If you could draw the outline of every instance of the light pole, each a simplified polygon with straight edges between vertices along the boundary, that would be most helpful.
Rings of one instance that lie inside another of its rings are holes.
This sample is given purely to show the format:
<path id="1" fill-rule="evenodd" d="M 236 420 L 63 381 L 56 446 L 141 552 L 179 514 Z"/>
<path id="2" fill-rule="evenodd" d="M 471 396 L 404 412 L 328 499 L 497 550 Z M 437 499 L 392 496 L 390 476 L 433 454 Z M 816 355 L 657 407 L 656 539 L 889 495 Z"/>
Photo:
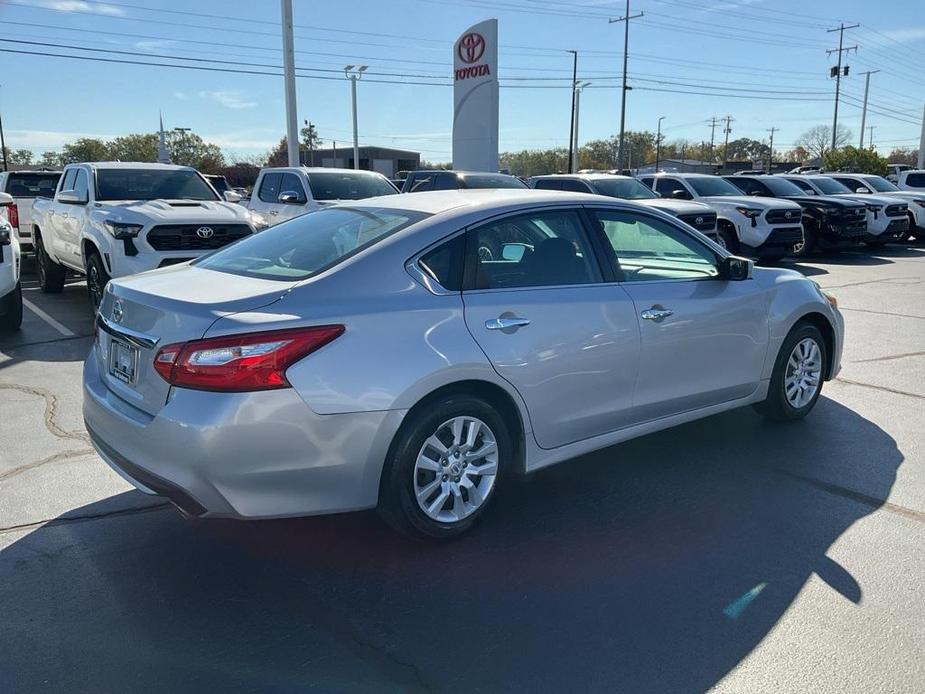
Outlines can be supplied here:
<path id="1" fill-rule="evenodd" d="M 575 152 L 573 147 L 575 140 L 575 112 L 576 100 L 577 78 L 577 56 L 578 54 L 576 50 L 570 50 L 566 51 L 573 54 L 573 76 L 572 81 L 570 135 L 569 140 L 568 173 L 574 173 L 574 162 Z"/>
<path id="2" fill-rule="evenodd" d="M 658 173 L 660 157 L 661 129 L 661 122 L 667 117 L 662 116 L 658 118 L 657 128 L 656 147 L 655 169 L 653 173 Z"/>
<path id="3" fill-rule="evenodd" d="M 351 81 L 352 95 L 353 142 L 354 158 L 354 169 L 359 171 L 359 157 L 358 136 L 357 113 L 357 82 L 368 68 L 367 64 L 356 67 L 353 65 L 347 65 L 344 69 L 346 78 Z"/>
<path id="4" fill-rule="evenodd" d="M 576 82 L 574 86 L 575 92 L 574 111 L 573 115 L 574 121 L 573 140 L 570 144 L 570 151 L 572 151 L 574 159 L 570 163 L 570 168 L 569 173 L 573 173 L 577 170 L 579 161 L 578 150 L 579 117 L 580 103 L 580 99 L 581 93 L 585 87 L 590 86 L 591 82 Z"/>
<path id="5" fill-rule="evenodd" d="M 281 0 L 281 22 L 284 74 L 285 105 L 286 113 L 288 166 L 293 167 L 300 165 L 299 156 L 295 75 L 292 0 Z"/>

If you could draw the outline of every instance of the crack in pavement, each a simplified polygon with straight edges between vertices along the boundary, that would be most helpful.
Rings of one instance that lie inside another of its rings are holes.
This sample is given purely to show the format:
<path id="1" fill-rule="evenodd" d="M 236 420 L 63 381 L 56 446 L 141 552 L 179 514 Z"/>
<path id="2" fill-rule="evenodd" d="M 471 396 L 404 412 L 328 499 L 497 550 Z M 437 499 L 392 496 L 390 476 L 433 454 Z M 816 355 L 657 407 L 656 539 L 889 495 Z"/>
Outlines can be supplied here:
<path id="1" fill-rule="evenodd" d="M 1 473 L 0 474 L 0 481 L 6 480 L 23 472 L 37 468 L 49 463 L 84 456 L 95 455 L 95 450 L 91 448 L 85 449 L 67 450 L 42 459 L 38 461 L 24 464 Z"/>
<path id="2" fill-rule="evenodd" d="M 918 284 L 923 282 L 922 278 L 914 277 L 901 277 L 897 278 L 885 278 L 848 283 L 840 285 L 826 285 L 821 287 L 824 289 L 831 289 L 852 287 L 880 283 L 891 283 L 906 286 Z"/>
<path id="3" fill-rule="evenodd" d="M 917 351 L 919 352 L 903 353 L 899 354 L 853 361 L 852 363 L 865 363 L 887 361 L 912 357 L 925 356 L 925 351 Z"/>
<path id="4" fill-rule="evenodd" d="M 6 534 L 32 528 L 47 528 L 70 524 L 124 516 L 134 515 L 167 509 L 174 507 L 168 502 L 154 504 L 95 514 L 54 518 L 16 525 L 0 527 L 0 534 Z"/>
<path id="5" fill-rule="evenodd" d="M 9 354 L 21 348 L 42 345 L 93 338 L 95 334 L 78 334 L 68 337 L 61 337 L 44 340 L 20 343 L 7 346 L 0 345 L 0 351 Z"/>
<path id="6" fill-rule="evenodd" d="M 866 313 L 914 319 L 925 320 L 925 316 L 921 316 L 874 310 L 844 307 L 845 306 L 839 306 L 840 311 L 862 312 Z"/>
<path id="7" fill-rule="evenodd" d="M 837 376 L 834 380 L 841 383 L 860 387 L 873 389 L 904 396 L 925 400 L 925 395 L 909 392 L 888 387 L 865 383 L 842 378 Z"/>
<path id="8" fill-rule="evenodd" d="M 19 384 L 4 382 L 0 382 L 0 390 L 5 389 L 15 390 L 42 398 L 45 402 L 44 423 L 47 430 L 55 437 L 68 440 L 76 440 L 86 443 L 90 442 L 89 435 L 82 431 L 69 431 L 65 429 L 57 422 L 58 412 L 58 397 L 52 392 L 42 388 L 26 386 Z"/>

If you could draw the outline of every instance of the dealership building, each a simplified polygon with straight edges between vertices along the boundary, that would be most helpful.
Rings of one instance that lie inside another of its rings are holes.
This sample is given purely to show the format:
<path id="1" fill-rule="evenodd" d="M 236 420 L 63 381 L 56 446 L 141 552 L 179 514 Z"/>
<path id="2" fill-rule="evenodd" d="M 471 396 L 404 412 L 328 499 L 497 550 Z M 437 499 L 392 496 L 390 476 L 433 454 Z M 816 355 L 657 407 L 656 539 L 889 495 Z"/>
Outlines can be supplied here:
<path id="1" fill-rule="evenodd" d="M 359 169 L 376 171 L 390 178 L 394 178 L 396 173 L 403 170 L 415 170 L 420 168 L 420 153 L 412 151 L 373 146 L 362 146 L 358 148 L 359 156 Z M 317 166 L 354 169 L 354 149 L 348 144 L 348 146 L 317 149 L 312 152 L 304 149 L 301 154 L 304 166 Z"/>

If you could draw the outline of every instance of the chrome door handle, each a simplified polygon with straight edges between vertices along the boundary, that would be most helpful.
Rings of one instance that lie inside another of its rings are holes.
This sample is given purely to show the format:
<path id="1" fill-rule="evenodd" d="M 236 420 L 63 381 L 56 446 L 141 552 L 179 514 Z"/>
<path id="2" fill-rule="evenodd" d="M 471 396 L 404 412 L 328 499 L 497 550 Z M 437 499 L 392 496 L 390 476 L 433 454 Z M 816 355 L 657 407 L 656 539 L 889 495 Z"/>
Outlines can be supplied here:
<path id="1" fill-rule="evenodd" d="M 269 213 L 270 215 L 277 216 L 279 213 L 279 211 L 275 210 L 270 210 Z"/>
<path id="2" fill-rule="evenodd" d="M 502 330 L 512 328 L 516 328 L 528 326 L 531 322 L 529 319 L 513 317 L 515 318 L 498 318 L 486 320 L 485 325 L 486 329 L 491 330 Z"/>
<path id="3" fill-rule="evenodd" d="M 658 307 L 654 307 L 642 311 L 640 315 L 644 320 L 651 320 L 656 322 L 660 322 L 673 314 L 673 310 Z"/>

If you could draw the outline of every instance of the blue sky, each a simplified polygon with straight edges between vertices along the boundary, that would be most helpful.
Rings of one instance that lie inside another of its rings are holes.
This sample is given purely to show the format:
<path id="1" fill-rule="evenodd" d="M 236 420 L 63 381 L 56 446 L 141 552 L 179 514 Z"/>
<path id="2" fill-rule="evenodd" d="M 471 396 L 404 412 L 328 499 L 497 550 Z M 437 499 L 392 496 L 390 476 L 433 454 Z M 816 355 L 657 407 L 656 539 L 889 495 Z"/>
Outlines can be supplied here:
<path id="1" fill-rule="evenodd" d="M 347 146 L 351 136 L 349 86 L 340 71 L 347 63 L 371 65 L 359 87 L 360 143 L 415 149 L 430 161 L 448 161 L 452 123 L 451 54 L 454 37 L 471 24 L 491 16 L 499 19 L 502 151 L 568 145 L 570 48 L 579 49 L 579 77 L 592 82 L 581 99 L 581 141 L 617 133 L 623 29 L 606 18 L 623 15 L 623 0 L 352 0 L 345 2 L 294 0 L 296 63 L 308 77 L 297 80 L 299 118 L 314 121 L 324 142 Z M 164 0 L 0 0 L 0 49 L 133 61 L 208 66 L 225 72 L 77 60 L 7 52 L 0 53 L 0 103 L 8 146 L 43 151 L 84 135 L 107 137 L 155 130 L 160 109 L 167 127 L 190 127 L 230 153 L 253 154 L 268 150 L 285 131 L 281 77 L 234 71 L 274 72 L 281 63 L 277 0 L 199 0 L 193 3 Z M 834 86 L 825 49 L 837 46 L 837 35 L 825 31 L 843 21 L 862 25 L 845 33 L 845 45 L 860 47 L 845 60 L 851 66 L 839 119 L 858 136 L 864 70 L 873 70 L 868 125 L 881 152 L 917 144 L 925 90 L 925 14 L 919 0 L 815 0 L 631 0 L 631 11 L 645 14 L 631 24 L 627 129 L 654 129 L 661 115 L 666 139 L 710 140 L 710 117 L 734 117 L 732 137 L 767 138 L 769 128 L 776 126 L 775 149 L 787 149 L 808 126 L 831 123 Z"/>

